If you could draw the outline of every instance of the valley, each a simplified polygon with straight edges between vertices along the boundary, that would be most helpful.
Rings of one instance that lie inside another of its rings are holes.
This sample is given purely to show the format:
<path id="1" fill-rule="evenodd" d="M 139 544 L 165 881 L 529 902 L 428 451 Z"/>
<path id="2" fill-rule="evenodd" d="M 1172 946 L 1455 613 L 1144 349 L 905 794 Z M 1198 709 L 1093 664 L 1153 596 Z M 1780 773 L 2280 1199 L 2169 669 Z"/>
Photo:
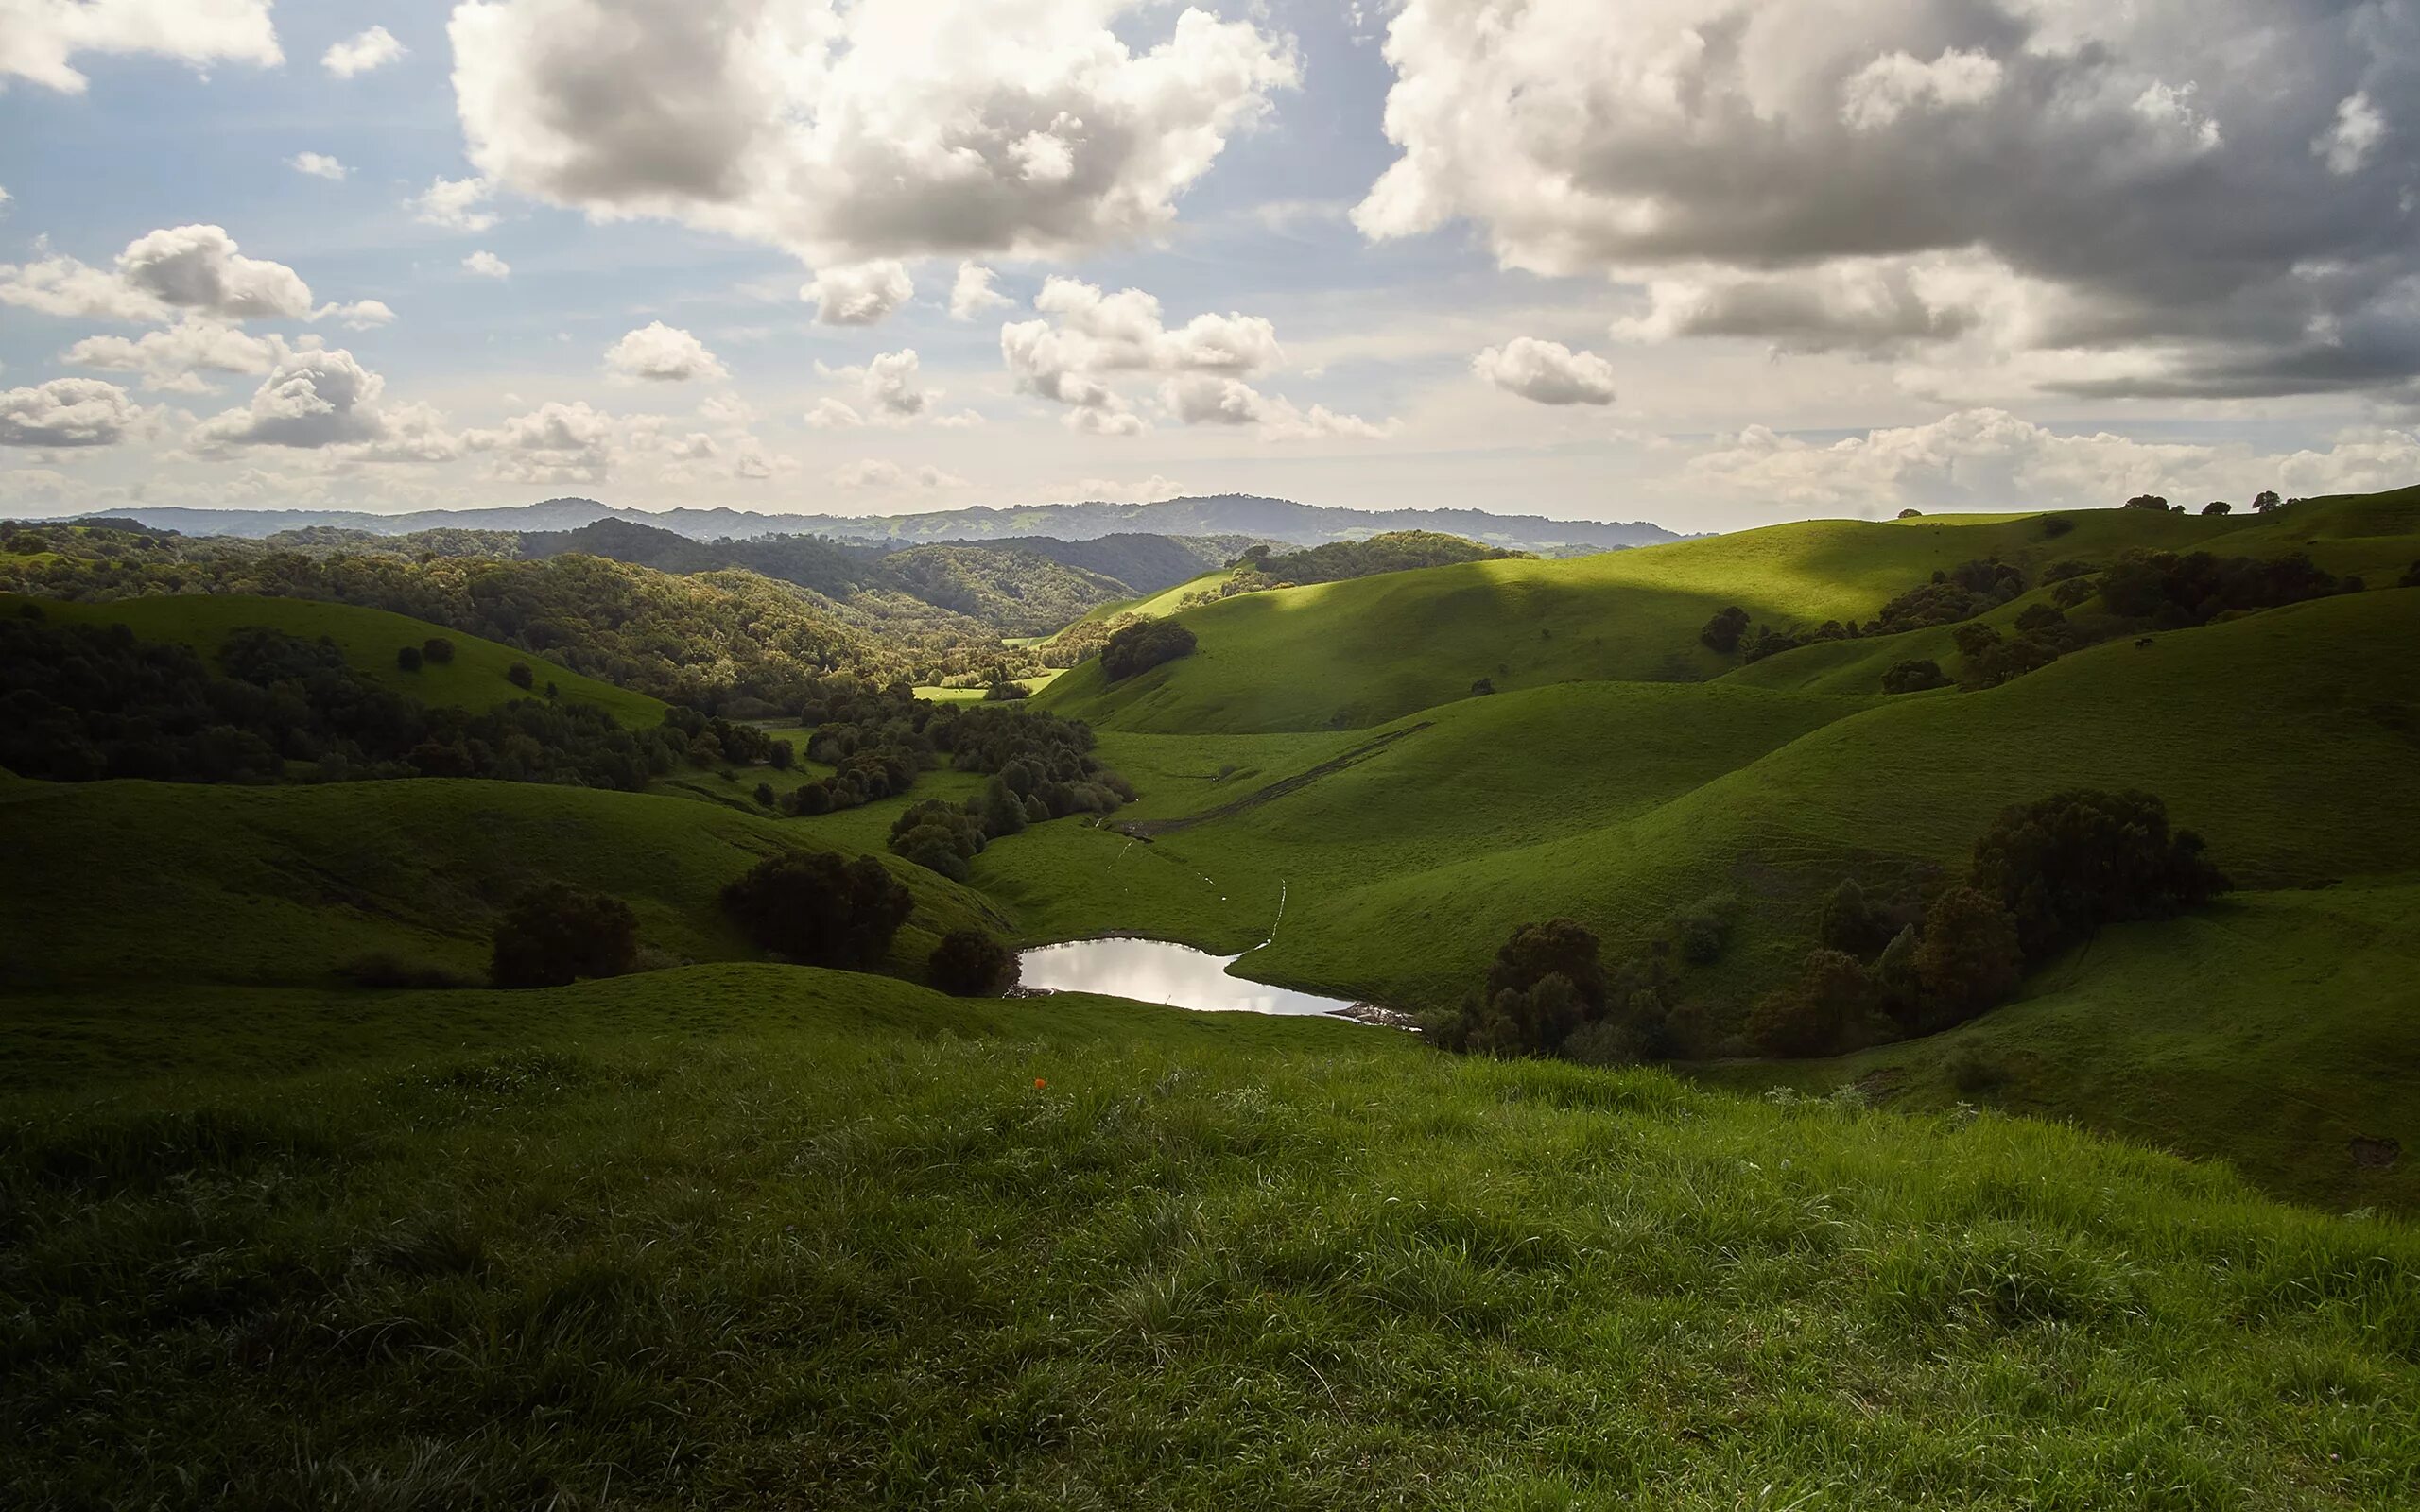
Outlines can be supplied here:
<path id="1" fill-rule="evenodd" d="M 1292 587 L 1247 558 L 1064 610 L 1064 630 L 966 616 L 965 650 L 1082 649 L 1011 695 L 906 680 L 913 657 L 846 596 L 703 554 L 645 564 L 510 537 L 450 556 L 290 552 L 55 525 L 5 600 L 21 661 L 70 643 L 178 662 L 188 694 L 258 720 L 282 777 L 1 781 L 0 1058 L 11 1286 L 45 1299 L 17 1335 L 11 1406 L 53 1486 L 159 1486 L 167 1463 L 79 1469 L 72 1424 L 104 1409 L 249 1496 L 320 1498 L 367 1473 L 411 1498 L 526 1500 L 598 1458 L 672 1454 L 683 1420 L 716 1447 L 649 1484 L 713 1497 L 784 1465 L 800 1499 L 906 1503 L 931 1472 L 1016 1503 L 1077 1476 L 1090 1499 L 1231 1500 L 1226 1444 L 1259 1443 L 1292 1466 L 1272 1505 L 1432 1486 L 1555 1486 L 1614 1455 L 1662 1484 L 1719 1486 L 1748 1463 L 1809 1486 L 1842 1455 L 1915 1504 L 2106 1504 L 2145 1473 L 2183 1487 L 2250 1476 L 2256 1504 L 2381 1504 L 2410 1409 L 2420 961 L 2420 490 L 2218 520 L 2132 510 L 1793 525 L 1567 559 L 1517 557 L 1398 569 L 1383 537 L 1334 580 Z M 1876 996 L 1785 1054 L 1769 1038 L 1849 895 L 1878 920 L 1846 961 L 1863 993 L 1887 993 L 1887 931 L 1926 932 L 2002 811 L 2066 792 L 2143 792 L 2207 845 L 2227 890 L 2046 947 L 1998 999 L 1926 1033 L 1892 1024 Z M 377 747 L 363 687 L 443 734 L 493 702 L 593 706 L 640 745 L 619 792 L 553 775 L 532 747 L 485 779 Z M 1524 1055 L 1443 1054 L 1495 995 L 1512 936 L 1556 919 L 1601 952 L 1608 1032 Z M 897 911 L 841 971 L 735 902 L 742 878 L 828 862 Z M 517 991 L 488 985 L 517 911 L 552 885 L 627 918 L 620 964 Z M 1030 996 L 937 993 L 945 957 L 1022 951 Z M 72 711 L 109 765 L 167 713 Z M 2187 608 L 2131 611 L 2200 561 L 2247 563 Z M 250 1461 L 300 1411 L 329 1452 L 271 1469 Z M 1958 1423 L 2019 1409 L 2059 1427 L 1979 1451 Z M 2031 1381 L 2085 1372 L 2123 1411 L 2051 1408 Z M 1510 1434 L 1446 1402 L 1517 1399 L 1552 1435 Z M 369 1330 L 447 1351 L 330 1353 L 309 1341 Z M 334 680 L 235 686 L 273 649 Z M 1595 1428 L 1577 1382 L 1617 1376 L 1635 1393 Z M 1423 1033 L 1334 1021 L 1353 1002 L 1419 1021 Z M 1219 1426 L 1176 1427 L 1178 1400 L 1223 1402 Z M 1742 1382 L 1723 1409 L 1675 1380 Z M 1888 693 L 1921 660 L 1942 685 Z"/>

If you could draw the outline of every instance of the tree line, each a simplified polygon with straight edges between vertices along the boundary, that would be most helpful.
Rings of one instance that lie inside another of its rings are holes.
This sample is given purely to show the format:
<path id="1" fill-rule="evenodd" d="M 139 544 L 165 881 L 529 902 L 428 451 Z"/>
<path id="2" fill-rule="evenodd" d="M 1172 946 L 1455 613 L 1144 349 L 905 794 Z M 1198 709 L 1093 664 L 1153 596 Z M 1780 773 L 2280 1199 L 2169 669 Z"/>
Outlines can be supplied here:
<path id="1" fill-rule="evenodd" d="M 1965 875 L 1924 892 L 1910 887 L 1878 899 L 1845 878 L 1824 902 L 1815 941 L 1787 980 L 1754 1002 L 1742 1025 L 1746 1042 L 1759 1054 L 1784 1058 L 1831 1055 L 1953 1027 L 2009 1001 L 2023 977 L 2110 923 L 2166 918 L 2206 904 L 2232 886 L 2196 833 L 2172 828 L 2163 800 L 2149 793 L 2072 789 L 2006 809 L 1975 843 Z M 1608 968 L 1596 935 L 1567 918 L 1521 926 L 1500 950 L 1480 988 L 1426 1025 L 1433 1041 L 1448 1051 L 1500 1056 L 1557 1055 L 1602 1065 L 1663 1057 L 1673 1051 L 1673 999 L 1681 978 L 1672 956 L 1699 965 L 1720 956 L 1731 903 L 1726 898 L 1654 940 L 1641 958 Z"/>

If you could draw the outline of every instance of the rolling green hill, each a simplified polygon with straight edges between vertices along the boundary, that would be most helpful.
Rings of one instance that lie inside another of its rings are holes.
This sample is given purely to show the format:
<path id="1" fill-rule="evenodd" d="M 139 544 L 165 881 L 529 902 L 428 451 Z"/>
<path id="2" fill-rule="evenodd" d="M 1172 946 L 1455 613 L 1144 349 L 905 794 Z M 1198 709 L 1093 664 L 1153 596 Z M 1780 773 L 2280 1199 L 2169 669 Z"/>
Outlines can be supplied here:
<path id="1" fill-rule="evenodd" d="M 306 640 L 333 639 L 355 671 L 433 705 L 482 710 L 527 695 L 507 679 L 506 669 L 516 662 L 530 665 L 539 692 L 552 681 L 564 700 L 596 704 L 633 729 L 660 724 L 666 707 L 661 701 L 571 671 L 543 658 L 453 629 L 377 609 L 303 599 L 236 594 L 195 594 L 95 602 L 0 596 L 0 613 L 14 613 L 33 602 L 54 622 L 105 627 L 124 623 L 140 639 L 186 644 L 212 660 L 233 630 L 265 626 Z M 398 667 L 397 650 L 441 636 L 452 642 L 457 651 L 451 664 L 427 663 L 415 673 Z"/>
<path id="2" fill-rule="evenodd" d="M 420 779 L 273 788 L 116 782 L 12 785 L 0 811 L 11 843 L 9 865 L 0 868 L 0 903 L 11 924 L 0 936 L 0 982 L 16 988 L 109 983 L 205 983 L 324 984 L 344 965 L 377 953 L 476 976 L 483 973 L 496 917 L 524 887 L 561 879 L 624 898 L 639 917 L 641 942 L 672 960 L 749 958 L 756 954 L 720 914 L 717 892 L 759 859 L 794 847 L 856 852 L 872 847 L 683 799 L 534 784 Z M 925 870 L 890 862 L 917 894 L 918 911 L 894 945 L 893 969 L 915 973 L 940 932 L 992 917 L 983 901 Z"/>
<path id="3" fill-rule="evenodd" d="M 2420 1243 L 2403 1225 L 2327 1218 L 2262 1202 L 2228 1175 L 2021 1119 L 1893 1116 L 1822 1103 L 1777 1107 L 1686 1090 L 1664 1074 L 1445 1059 L 1401 1037 L 1333 1022 L 1196 1016 L 1093 999 L 970 1005 L 874 977 L 725 964 L 539 992 L 350 995 L 278 990 L 43 1002 L 0 1017 L 0 1066 L 47 1088 L 0 1100 L 0 1262 L 17 1307 L 0 1383 L 14 1494 L 28 1504 L 1053 1506 L 1258 1507 L 1652 1505 L 1679 1512 L 1863 1506 L 1941 1509 L 2389 1507 L 2420 1477 Z"/>
<path id="4" fill-rule="evenodd" d="M 1965 560 L 1995 557 L 2034 573 L 2068 558 L 2104 562 L 2128 547 L 2220 550 L 2235 555 L 2308 549 L 2325 565 L 2375 573 L 2420 554 L 2420 492 L 2408 500 L 2325 501 L 2261 517 L 2207 518 L 2120 509 L 2023 516 L 1927 518 L 1887 523 L 1809 522 L 1570 560 L 1486 562 L 1241 596 L 1183 614 L 1200 640 L 1195 655 L 1111 686 L 1097 664 L 1077 667 L 1044 695 L 1042 707 L 1106 728 L 1158 732 L 1234 733 L 1372 727 L 1464 696 L 1481 678 L 1502 692 L 1575 680 L 1699 681 L 1723 675 L 1737 663 L 1700 645 L 1699 633 L 1713 614 L 1731 605 L 1777 628 L 1869 618 L 1889 599 Z"/>
<path id="5" fill-rule="evenodd" d="M 2030 999 L 1944 1034 L 1830 1060 L 1700 1067 L 1696 1074 L 1720 1086 L 1757 1089 L 1786 1084 L 1821 1095 L 1851 1082 L 1897 1107 L 1945 1109 L 1962 1099 L 2067 1120 L 2197 1156 L 2227 1159 L 2269 1190 L 2329 1207 L 2420 1211 L 2420 1163 L 2411 1160 L 2412 1090 L 2420 1071 L 2420 884 L 2407 881 L 2238 896 L 2202 917 L 2118 927 L 2042 973 Z"/>
<path id="6" fill-rule="evenodd" d="M 1722 958 L 1684 974 L 1682 1022 L 1705 1045 L 1722 1045 L 1752 997 L 1789 970 L 1811 944 L 1822 897 L 1844 875 L 1885 890 L 1957 865 L 2000 808 L 2072 785 L 2158 792 L 2244 887 L 2249 933 L 2294 919 L 2291 891 L 2341 879 L 2388 881 L 2420 871 L 2420 590 L 2384 590 L 2307 603 L 2217 626 L 2100 645 L 1995 691 L 1875 698 L 1705 684 L 1579 683 L 1449 703 L 1373 730 L 1269 735 L 1105 734 L 1102 754 L 1144 788 L 1146 801 L 1122 818 L 1145 834 L 1069 827 L 999 843 L 977 861 L 977 880 L 1041 939 L 1126 929 L 1236 952 L 1273 939 L 1246 961 L 1253 977 L 1408 1006 L 1444 1007 L 1479 981 L 1492 952 L 1518 923 L 1568 915 L 1599 933 L 1616 960 L 1650 949 L 1674 912 L 1727 897 L 1736 926 Z M 2368 1061 L 2339 1059 L 2342 1047 L 2412 1037 L 2406 1008 L 2365 988 L 2377 973 L 2332 973 L 2281 937 L 2272 980 L 2303 962 L 2302 1011 L 2337 1023 L 2337 1033 L 2280 1042 L 2278 1074 L 2351 1090 Z M 2288 1141 L 2259 1121 L 2215 1118 L 2181 1148 L 2233 1153 L 2282 1190 L 2339 1193 L 2351 1179 L 2342 1139 Z M 2120 1132 L 2164 1128 L 2154 1094 L 2045 1056 L 2031 1106 Z M 2256 1024 L 2278 1004 L 2237 1002 L 2268 989 L 2251 971 L 2188 1003 Z M 2136 986 L 2091 960 L 2071 988 L 2088 1005 L 2124 1005 Z M 2390 1074 L 2376 1092 L 2344 1097 L 2344 1114 L 2401 1096 L 2409 1079 Z M 2420 945 L 2382 924 L 2382 962 Z M 2243 1040 L 2213 1040 L 2215 1059 L 2253 1057 Z M 2066 989 L 2055 971 L 2027 988 L 2035 999 Z M 2420 1131 L 2404 1124 L 2371 1133 L 2411 1141 Z"/>

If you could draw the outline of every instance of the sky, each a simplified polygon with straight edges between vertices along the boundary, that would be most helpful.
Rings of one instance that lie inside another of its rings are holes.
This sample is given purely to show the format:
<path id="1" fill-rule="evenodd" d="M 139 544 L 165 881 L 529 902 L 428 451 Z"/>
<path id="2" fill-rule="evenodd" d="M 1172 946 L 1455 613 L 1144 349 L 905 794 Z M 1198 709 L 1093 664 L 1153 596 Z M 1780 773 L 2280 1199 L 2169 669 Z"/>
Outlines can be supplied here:
<path id="1" fill-rule="evenodd" d="M 2106 505 L 2149 490 L 2189 503 L 2400 487 L 2420 471 L 2420 0 L 1275 0 L 1194 7 L 1114 0 L 0 0 L 0 515 L 36 517 L 132 505 L 370 509 L 484 507 L 576 493 L 622 506 L 849 514 L 1242 491 L 1359 507 L 1466 507 L 1720 530 L 1793 518 Z"/>

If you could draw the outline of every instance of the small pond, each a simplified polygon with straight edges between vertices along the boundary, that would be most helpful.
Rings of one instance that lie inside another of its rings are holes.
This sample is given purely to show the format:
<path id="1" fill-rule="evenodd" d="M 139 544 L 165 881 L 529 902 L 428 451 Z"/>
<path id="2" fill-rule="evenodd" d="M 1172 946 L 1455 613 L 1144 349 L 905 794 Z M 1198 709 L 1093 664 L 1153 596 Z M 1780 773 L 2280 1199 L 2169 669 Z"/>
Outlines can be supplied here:
<path id="1" fill-rule="evenodd" d="M 1063 943 L 1028 950 L 1020 954 L 1021 986 L 1027 988 L 1094 993 L 1204 1011 L 1232 1011 L 1294 1015 L 1334 1014 L 1355 1006 L 1352 1003 L 1250 981 L 1231 973 L 1229 968 L 1243 956 L 1221 956 L 1178 944 L 1136 938 L 1107 938 Z"/>

